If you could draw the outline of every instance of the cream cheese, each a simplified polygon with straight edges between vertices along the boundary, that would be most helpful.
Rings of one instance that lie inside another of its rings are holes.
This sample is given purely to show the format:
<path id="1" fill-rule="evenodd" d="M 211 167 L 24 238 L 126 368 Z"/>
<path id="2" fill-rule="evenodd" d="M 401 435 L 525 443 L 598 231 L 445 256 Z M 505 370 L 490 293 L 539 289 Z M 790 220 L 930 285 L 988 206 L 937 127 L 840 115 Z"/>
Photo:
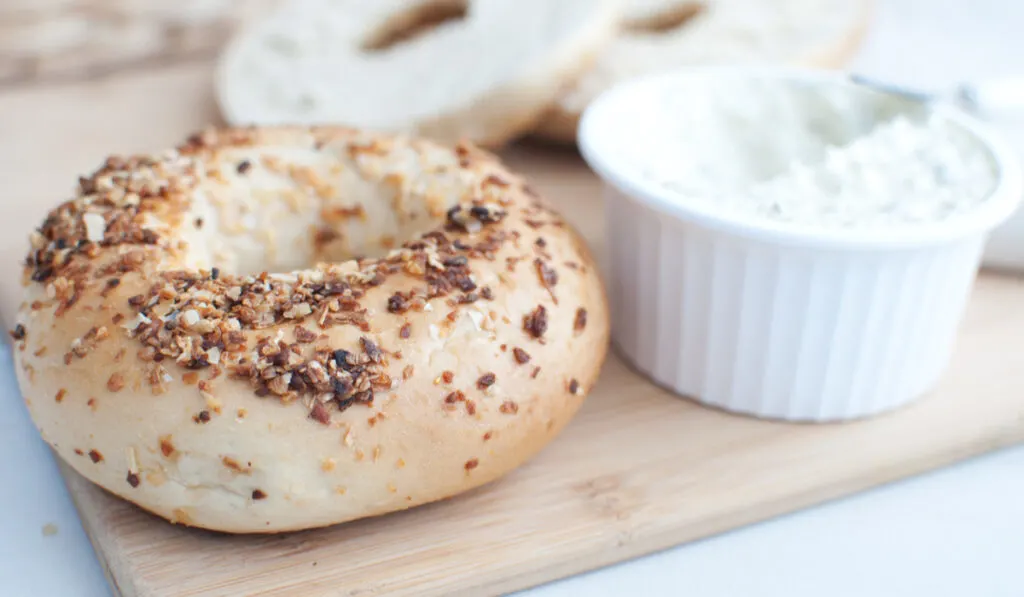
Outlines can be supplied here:
<path id="1" fill-rule="evenodd" d="M 669 192 L 672 201 L 772 220 L 834 228 L 875 228 L 938 222 L 969 211 L 986 200 L 998 180 L 993 159 L 981 143 L 946 116 L 924 106 L 845 83 L 812 87 L 789 81 L 715 79 L 684 89 L 668 89 L 655 109 L 640 115 L 629 135 L 643 142 L 621 144 L 631 149 L 628 159 L 650 180 Z"/>

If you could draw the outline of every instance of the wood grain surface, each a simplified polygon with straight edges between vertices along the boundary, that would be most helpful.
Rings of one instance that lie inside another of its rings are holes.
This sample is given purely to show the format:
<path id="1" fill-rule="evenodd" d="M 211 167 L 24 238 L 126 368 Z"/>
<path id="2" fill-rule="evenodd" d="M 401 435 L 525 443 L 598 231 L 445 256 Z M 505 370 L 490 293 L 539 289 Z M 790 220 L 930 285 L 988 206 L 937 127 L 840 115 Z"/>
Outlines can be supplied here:
<path id="1" fill-rule="evenodd" d="M 541 455 L 503 480 L 454 499 L 405 512 L 326 529 L 273 536 L 227 536 L 172 526 L 104 493 L 69 470 L 64 476 L 116 592 L 131 596 L 262 595 L 483 595 L 512 591 L 755 522 L 1024 440 L 1024 353 L 1018 345 L 1024 334 L 1024 280 L 985 274 L 979 280 L 953 363 L 938 390 L 918 403 L 893 414 L 848 424 L 804 425 L 759 421 L 704 408 L 656 388 L 611 355 L 597 386 L 575 421 Z M 69 196 L 78 175 L 96 166 L 107 153 L 160 149 L 180 141 L 191 131 L 218 120 L 210 100 L 210 67 L 192 64 L 145 74 L 135 73 L 86 84 L 39 87 L 0 94 L 0 177 L 5 183 L 0 209 L 0 247 L 5 279 L 16 281 L 28 231 L 54 203 Z M 601 252 L 604 244 L 599 184 L 574 153 L 522 146 L 508 149 L 505 158 L 529 175 Z M 17 283 L 0 284 L 0 304 L 7 322 L 18 299 Z"/>
<path id="2" fill-rule="evenodd" d="M 1 0 L 0 5 L 0 88 L 44 82 L 79 80 L 128 69 L 138 70 L 185 61 L 212 58 L 241 25 L 252 19 L 263 16 L 280 4 L 282 0 L 175 0 Z"/>

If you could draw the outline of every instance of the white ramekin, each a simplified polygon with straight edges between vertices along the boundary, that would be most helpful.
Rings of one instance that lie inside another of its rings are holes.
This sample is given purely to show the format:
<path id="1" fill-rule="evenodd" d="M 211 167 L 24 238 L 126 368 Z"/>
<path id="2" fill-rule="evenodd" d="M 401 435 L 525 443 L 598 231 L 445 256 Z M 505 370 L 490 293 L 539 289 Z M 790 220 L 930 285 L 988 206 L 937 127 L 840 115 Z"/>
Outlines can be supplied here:
<path id="1" fill-rule="evenodd" d="M 622 132 L 646 102 L 680 77 L 732 76 L 779 77 L 805 85 L 846 83 L 842 75 L 808 70 L 723 67 L 701 67 L 635 80 L 603 94 L 586 110 L 579 129 L 580 152 L 605 183 L 607 219 L 607 285 L 612 308 L 614 343 L 634 367 L 665 387 L 709 405 L 762 417 L 807 421 L 833 421 L 867 416 L 904 405 L 932 389 L 948 364 L 960 322 L 975 279 L 987 234 L 1013 212 L 1022 195 L 1021 173 L 1013 152 L 976 120 L 952 111 L 947 115 L 989 150 L 999 173 L 997 189 L 981 206 L 962 216 L 938 223 L 909 226 L 896 232 L 864 230 L 822 230 L 749 218 L 741 219 L 673 201 L 662 187 L 613 159 L 624 149 Z"/>
<path id="2" fill-rule="evenodd" d="M 1024 272 L 1024 209 L 1018 209 L 1008 220 L 993 230 L 986 245 L 982 260 L 982 265 L 998 270 Z M 991 126 L 998 129 L 1003 139 L 1007 141 L 1017 155 L 1017 164 L 1024 164 L 1024 115 L 1019 109 L 1010 115 L 994 114 L 986 114 L 985 121 Z"/>

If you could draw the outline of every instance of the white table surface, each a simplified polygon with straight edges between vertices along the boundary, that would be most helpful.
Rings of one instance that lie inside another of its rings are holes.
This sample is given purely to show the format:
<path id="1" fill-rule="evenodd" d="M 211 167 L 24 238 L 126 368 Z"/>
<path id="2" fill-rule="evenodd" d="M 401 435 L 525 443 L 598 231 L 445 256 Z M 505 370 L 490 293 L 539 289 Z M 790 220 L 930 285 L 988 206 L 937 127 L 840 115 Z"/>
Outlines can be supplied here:
<path id="1" fill-rule="evenodd" d="M 524 593 L 533 597 L 626 595 L 755 596 L 921 596 L 1024 597 L 1024 453 L 1024 447 L 1007 450 L 815 508 L 639 559 L 540 587 Z M 0 348 L 0 593 L 4 597 L 86 597 L 108 595 L 108 588 L 51 455 L 37 435 L 20 400 L 6 347 Z M 874 29 L 855 66 L 860 72 L 933 88 L 941 87 L 958 80 L 1024 72 L 1024 0 L 880 0 Z M 43 535 L 45 525 L 55 525 L 57 534 Z M 1009 131 L 1024 140 L 1024 131 Z"/>

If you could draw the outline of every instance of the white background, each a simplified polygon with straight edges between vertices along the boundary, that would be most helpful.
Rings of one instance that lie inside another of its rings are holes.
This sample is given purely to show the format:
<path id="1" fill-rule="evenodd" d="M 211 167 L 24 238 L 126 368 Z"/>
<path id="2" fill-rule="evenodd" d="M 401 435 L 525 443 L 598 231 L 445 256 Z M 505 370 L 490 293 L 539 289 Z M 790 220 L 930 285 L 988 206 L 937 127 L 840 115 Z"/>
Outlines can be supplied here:
<path id="1" fill-rule="evenodd" d="M 796 597 L 895 596 L 1024 597 L 1024 447 L 1008 450 L 847 499 L 525 592 L 532 597 L 627 595 L 685 595 L 689 597 L 752 595 Z M 107 586 L 49 452 L 35 432 L 20 400 L 5 348 L 0 348 L 0 595 L 5 597 L 92 596 L 108 595 Z M 873 30 L 854 68 L 866 74 L 938 89 L 960 80 L 1024 72 L 1024 0 L 880 0 Z M 1024 130 L 1006 129 L 1006 133 L 1024 147 Z M 49 523 L 57 526 L 57 535 L 44 536 L 42 528 Z"/>

